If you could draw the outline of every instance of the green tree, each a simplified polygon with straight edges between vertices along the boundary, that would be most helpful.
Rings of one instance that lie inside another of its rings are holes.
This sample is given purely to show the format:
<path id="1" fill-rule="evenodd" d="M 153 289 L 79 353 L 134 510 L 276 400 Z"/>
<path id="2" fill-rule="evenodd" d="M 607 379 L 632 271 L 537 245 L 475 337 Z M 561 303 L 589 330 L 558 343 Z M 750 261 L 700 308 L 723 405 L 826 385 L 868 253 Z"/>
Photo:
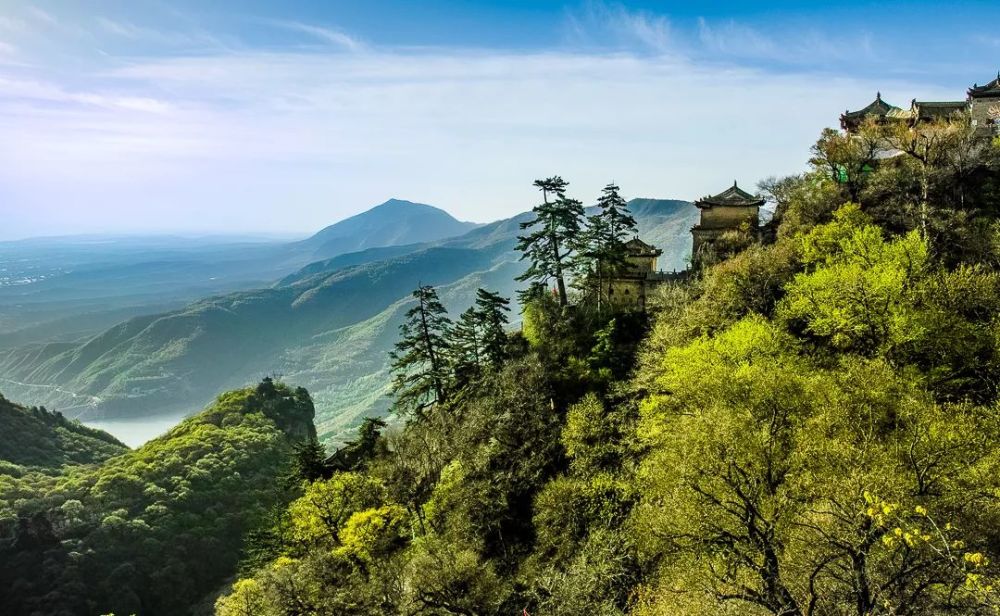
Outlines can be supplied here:
<path id="1" fill-rule="evenodd" d="M 483 342 L 482 323 L 474 305 L 463 312 L 448 331 L 448 339 L 449 358 L 453 374 L 454 388 L 458 390 L 462 389 L 475 380 L 479 375 L 483 366 Z"/>
<path id="2" fill-rule="evenodd" d="M 327 454 L 323 445 L 317 439 L 313 438 L 294 445 L 294 451 L 293 468 L 288 479 L 290 484 L 295 484 L 305 481 L 310 482 L 330 476 L 331 470 L 326 463 Z"/>
<path id="3" fill-rule="evenodd" d="M 509 311 L 510 299 L 502 297 L 497 293 L 481 288 L 476 291 L 475 312 L 476 318 L 480 325 L 482 358 L 487 363 L 494 369 L 498 369 L 508 357 L 508 340 L 506 330 L 509 319 L 507 315 Z"/>
<path id="4" fill-rule="evenodd" d="M 450 325 L 446 310 L 440 301 L 434 288 L 423 284 L 411 294 L 417 303 L 405 313 L 405 321 L 400 327 L 401 336 L 390 356 L 394 377 L 392 391 L 396 396 L 396 403 L 400 408 L 412 410 L 419 414 L 427 404 L 443 402 L 446 394 L 447 372 L 447 345 L 445 337 Z"/>
<path id="5" fill-rule="evenodd" d="M 533 208 L 535 219 L 520 224 L 521 230 L 532 230 L 527 234 L 518 238 L 517 250 L 522 252 L 522 258 L 531 261 L 528 269 L 516 279 L 521 281 L 530 280 L 546 283 L 553 278 L 556 282 L 560 306 L 566 306 L 568 302 L 565 279 L 565 274 L 570 268 L 570 258 L 573 253 L 574 244 L 580 235 L 584 210 L 581 202 L 567 197 L 565 193 L 568 183 L 558 176 L 536 181 L 534 185 L 543 193 L 543 202 Z"/>
<path id="6" fill-rule="evenodd" d="M 621 195 L 619 187 L 613 183 L 609 183 L 603 190 L 597 204 L 599 211 L 586 219 L 586 228 L 579 238 L 575 264 L 584 286 L 596 285 L 596 295 L 599 313 L 605 291 L 605 281 L 617 275 L 627 264 L 627 254 L 626 243 L 630 237 L 637 235 L 637 223 L 627 208 L 627 203 Z"/>

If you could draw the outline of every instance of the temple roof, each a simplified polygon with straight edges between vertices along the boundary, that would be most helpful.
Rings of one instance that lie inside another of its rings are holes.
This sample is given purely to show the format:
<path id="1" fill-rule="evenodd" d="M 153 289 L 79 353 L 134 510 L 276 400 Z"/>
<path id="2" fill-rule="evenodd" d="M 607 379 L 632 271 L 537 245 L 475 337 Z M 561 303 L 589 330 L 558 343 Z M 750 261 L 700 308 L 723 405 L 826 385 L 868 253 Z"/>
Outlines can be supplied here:
<path id="1" fill-rule="evenodd" d="M 882 100 L 880 92 L 878 92 L 874 101 L 862 109 L 855 111 L 846 111 L 842 117 L 848 119 L 863 119 L 870 115 L 874 115 L 878 117 L 885 117 L 891 111 L 900 109 L 896 106 L 889 104 Z"/>
<path id="2" fill-rule="evenodd" d="M 695 202 L 695 205 L 700 208 L 718 206 L 729 206 L 738 207 L 759 206 L 763 205 L 765 201 L 739 188 L 735 180 L 733 186 L 719 194 L 705 197 Z"/>
<path id="3" fill-rule="evenodd" d="M 651 245 L 644 242 L 637 237 L 635 237 L 624 244 L 626 249 L 627 249 L 629 256 L 638 257 L 645 257 L 643 256 L 654 257 L 662 254 L 662 250 L 658 249 Z"/>
<path id="4" fill-rule="evenodd" d="M 912 104 L 913 116 L 920 120 L 931 120 L 943 118 L 947 119 L 957 113 L 963 112 L 968 109 L 968 101 L 918 101 L 914 100 Z"/>
<path id="5" fill-rule="evenodd" d="M 1000 97 L 1000 72 L 998 72 L 997 78 L 982 86 L 975 84 L 968 90 L 968 94 L 969 98 L 989 97 Z"/>

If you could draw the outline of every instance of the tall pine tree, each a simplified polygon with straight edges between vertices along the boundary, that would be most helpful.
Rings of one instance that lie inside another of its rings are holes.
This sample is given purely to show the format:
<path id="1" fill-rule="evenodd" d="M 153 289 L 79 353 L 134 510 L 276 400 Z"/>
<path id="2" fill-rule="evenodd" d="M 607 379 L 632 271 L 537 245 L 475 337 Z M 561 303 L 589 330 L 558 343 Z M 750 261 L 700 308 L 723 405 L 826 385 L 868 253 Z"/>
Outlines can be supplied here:
<path id="1" fill-rule="evenodd" d="M 530 280 L 545 284 L 552 279 L 556 281 L 560 306 L 566 306 L 568 302 L 565 280 L 565 273 L 570 267 L 569 259 L 573 251 L 573 244 L 580 234 L 584 210 L 580 201 L 566 197 L 565 192 L 568 185 L 559 175 L 543 180 L 536 180 L 533 184 L 543 192 L 543 202 L 534 208 L 535 218 L 520 225 L 522 230 L 531 230 L 529 234 L 519 237 L 517 247 L 522 253 L 522 259 L 530 259 L 530 264 L 526 272 L 517 278 L 521 281 Z"/>
<path id="2" fill-rule="evenodd" d="M 497 293 L 481 288 L 477 291 L 475 306 L 477 319 L 480 325 L 482 356 L 484 361 L 496 370 L 508 358 L 508 350 L 506 329 L 509 319 L 506 313 L 509 312 L 510 299 L 502 297 Z"/>
<path id="3" fill-rule="evenodd" d="M 448 333 L 449 357 L 453 374 L 455 390 L 460 390 L 477 378 L 481 372 L 482 366 L 482 328 L 479 316 L 474 305 L 463 312 Z"/>
<path id="4" fill-rule="evenodd" d="M 607 285 L 607 281 L 621 272 L 627 264 L 627 251 L 626 244 L 630 236 L 637 235 L 637 223 L 627 208 L 627 203 L 620 194 L 620 188 L 612 182 L 604 188 L 597 204 L 598 212 L 587 219 L 586 230 L 581 234 L 578 248 L 574 260 L 574 264 L 586 286 L 595 287 L 599 310 Z"/>
<path id="5" fill-rule="evenodd" d="M 447 347 L 445 336 L 450 326 L 450 320 L 433 287 L 422 285 L 411 294 L 417 302 L 405 315 L 406 320 L 400 327 L 401 336 L 390 356 L 394 378 L 392 389 L 398 407 L 420 413 L 426 405 L 445 401 L 447 378 Z"/>

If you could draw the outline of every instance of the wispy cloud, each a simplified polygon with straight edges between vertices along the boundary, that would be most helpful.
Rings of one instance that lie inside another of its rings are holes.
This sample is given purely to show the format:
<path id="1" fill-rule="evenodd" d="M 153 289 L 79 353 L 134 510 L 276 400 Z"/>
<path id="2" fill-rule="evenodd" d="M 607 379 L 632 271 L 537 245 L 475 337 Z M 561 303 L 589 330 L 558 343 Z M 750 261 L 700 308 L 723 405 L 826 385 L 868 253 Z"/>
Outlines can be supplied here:
<path id="1" fill-rule="evenodd" d="M 762 68 L 768 63 L 795 66 L 826 66 L 832 60 L 857 60 L 859 56 L 870 61 L 877 59 L 873 53 L 871 37 L 866 34 L 846 35 L 836 32 L 831 33 L 784 23 L 776 23 L 766 32 L 751 25 L 734 20 L 716 21 L 699 18 L 692 24 L 678 25 L 668 15 L 632 10 L 623 5 L 592 0 L 580 10 L 567 12 L 565 29 L 570 43 L 592 47 L 611 46 L 635 53 L 651 53 L 711 61 L 738 62 Z"/>
<path id="2" fill-rule="evenodd" d="M 698 22 L 698 39 L 704 51 L 726 58 L 750 60 L 768 60 L 791 65 L 822 65 L 832 60 L 851 60 L 855 62 L 860 58 L 874 59 L 871 38 L 867 33 L 851 36 L 833 36 L 815 29 L 784 29 L 777 33 L 773 31 L 765 33 L 754 27 L 732 20 L 714 23 L 702 18 Z"/>
<path id="3" fill-rule="evenodd" d="M 140 226 L 184 219 L 203 228 L 254 229 L 265 223 L 283 230 L 317 227 L 398 193 L 441 205 L 465 218 L 482 220 L 512 214 L 532 203 L 531 179 L 558 172 L 573 181 L 574 193 L 589 199 L 612 176 L 633 196 L 691 197 L 714 191 L 735 175 L 748 185 L 768 174 L 797 171 L 805 163 L 806 145 L 848 105 L 868 98 L 876 86 L 863 80 L 818 78 L 806 74 L 766 77 L 755 69 L 708 67 L 670 56 L 571 52 L 510 53 L 433 50 L 419 52 L 370 49 L 365 53 L 331 54 L 312 50 L 185 55 L 137 61 L 89 76 L 96 86 L 84 92 L 51 82 L 0 83 L 0 186 L 25 188 L 17 206 L 29 213 L 46 202 L 71 200 L 83 211 L 113 212 L 115 224 Z M 65 215 L 66 224 L 92 225 L 112 219 L 110 212 L 92 220 Z M 141 210 L 108 205 L 143 203 Z M 273 220 L 279 202 L 287 215 Z M 909 94 L 911 87 L 897 84 L 895 90 Z"/>
<path id="4" fill-rule="evenodd" d="M 337 47 L 351 51 L 358 51 L 364 47 L 361 41 L 339 30 L 295 21 L 270 20 L 266 23 L 276 27 L 306 34 L 318 40 Z"/>
<path id="5" fill-rule="evenodd" d="M 59 21 L 49 13 L 35 6 L 28 6 L 26 10 L 27 14 L 35 20 L 52 26 L 59 26 Z"/>
<path id="6" fill-rule="evenodd" d="M 583 9 L 567 11 L 565 17 L 565 30 L 571 43 L 589 47 L 610 46 L 637 51 L 663 53 L 679 51 L 675 33 L 670 21 L 666 16 L 653 14 L 645 11 L 632 11 L 619 4 L 610 4 L 597 0 L 593 0 L 583 5 Z"/>
<path id="7" fill-rule="evenodd" d="M 111 110 L 136 111 L 148 113 L 165 113 L 172 108 L 169 103 L 149 97 L 124 94 L 116 94 L 88 91 L 72 91 L 55 84 L 40 81 L 9 79 L 0 74 L 0 89 L 4 92 L 0 96 L 0 102 L 55 103 L 65 105 L 79 105 L 95 107 Z"/>
<path id="8" fill-rule="evenodd" d="M 77 69 L 0 66 L 0 208 L 16 208 L 17 216 L 4 218 L 8 234 L 12 219 L 23 228 L 52 232 L 153 227 L 180 220 L 204 230 L 314 229 L 395 194 L 445 206 L 464 219 L 485 220 L 518 212 L 532 203 L 531 179 L 558 172 L 572 181 L 574 194 L 588 200 L 613 176 L 631 196 L 692 197 L 716 191 L 735 176 L 748 186 L 761 177 L 802 169 L 808 143 L 846 107 L 867 102 L 877 88 L 894 100 L 948 95 L 898 80 L 870 81 L 853 69 L 846 77 L 816 70 L 849 46 L 865 43 L 806 31 L 762 33 L 739 22 L 675 22 L 668 17 L 595 2 L 567 17 L 568 44 L 542 51 L 430 48 L 417 50 L 380 47 L 323 24 L 255 20 L 268 29 L 268 45 L 221 44 L 219 32 L 202 33 L 199 22 L 174 16 L 159 22 L 130 22 L 113 15 L 88 20 L 77 45 L 100 43 L 109 53 Z M 28 27 L 43 30 L 41 18 L 18 14 Z M 0 35 L 23 23 L 0 20 Z"/>
<path id="9" fill-rule="evenodd" d="M 113 19 L 106 17 L 98 17 L 96 23 L 103 31 L 131 41 L 157 45 L 163 45 L 173 47 L 223 48 L 225 47 L 219 39 L 201 30 L 177 31 L 141 26 L 127 21 Z"/>

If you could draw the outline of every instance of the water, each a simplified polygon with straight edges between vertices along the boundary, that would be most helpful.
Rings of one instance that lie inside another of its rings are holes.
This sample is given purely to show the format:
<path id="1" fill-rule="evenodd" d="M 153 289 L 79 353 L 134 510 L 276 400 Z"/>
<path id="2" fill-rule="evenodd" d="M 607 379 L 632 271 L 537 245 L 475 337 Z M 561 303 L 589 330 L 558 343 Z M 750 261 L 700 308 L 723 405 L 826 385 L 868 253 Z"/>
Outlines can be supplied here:
<path id="1" fill-rule="evenodd" d="M 179 423 L 186 416 L 183 414 L 170 414 L 134 419 L 87 420 L 81 422 L 88 426 L 103 430 L 111 434 L 130 447 L 135 448 L 164 433 Z"/>

